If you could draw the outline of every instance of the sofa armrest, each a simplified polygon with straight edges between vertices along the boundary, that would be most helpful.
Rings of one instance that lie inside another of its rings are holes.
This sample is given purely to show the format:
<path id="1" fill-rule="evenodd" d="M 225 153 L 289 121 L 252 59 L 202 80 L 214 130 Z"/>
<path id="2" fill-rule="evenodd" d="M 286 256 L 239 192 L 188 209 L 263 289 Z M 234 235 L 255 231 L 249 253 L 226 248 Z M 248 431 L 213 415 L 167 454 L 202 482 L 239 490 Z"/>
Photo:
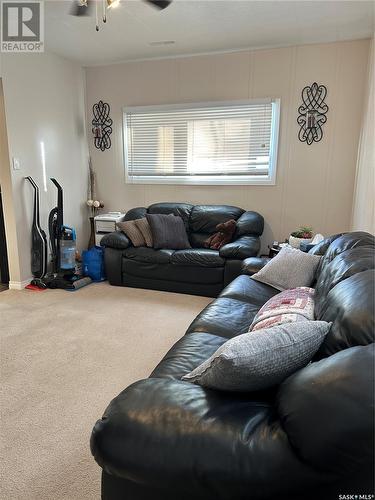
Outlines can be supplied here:
<path id="1" fill-rule="evenodd" d="M 131 244 L 130 240 L 127 237 L 122 231 L 114 231 L 116 232 L 109 233 L 104 236 L 103 237 L 100 242 L 100 245 L 104 247 L 108 247 L 116 249 L 120 249 L 120 250 L 128 248 Z"/>
<path id="2" fill-rule="evenodd" d="M 245 259 L 242 264 L 241 274 L 245 274 L 251 276 L 261 270 L 270 260 L 270 258 L 266 257 L 252 257 Z"/>
<path id="3" fill-rule="evenodd" d="M 221 257 L 226 258 L 234 259 L 238 259 L 242 260 L 248 257 L 256 256 L 258 254 L 260 247 L 260 240 L 258 236 L 243 236 L 221 247 L 219 252 Z"/>
<path id="4" fill-rule="evenodd" d="M 252 235 L 261 236 L 263 232 L 264 228 L 264 218 L 258 213 L 254 211 L 246 211 L 240 216 L 236 222 L 237 229 L 236 230 L 236 237 L 238 238 L 242 236 L 248 235 Z"/>
<path id="5" fill-rule="evenodd" d="M 126 389 L 111 402 L 104 415 L 95 425 L 91 438 L 91 450 L 97 462 L 107 473 L 153 488 L 167 487 L 179 497 L 179 492 L 185 498 L 202 498 L 202 491 L 206 492 L 205 497 L 218 499 L 231 498 L 248 498 L 249 491 L 262 492 L 262 498 L 281 498 L 290 487 L 289 482 L 302 491 L 305 485 L 319 481 L 319 474 L 302 463 L 294 453 L 273 409 L 266 395 L 259 395 L 254 399 L 254 395 L 237 394 L 208 390 L 190 383 L 162 378 L 152 378 L 137 382 Z"/>
<path id="6" fill-rule="evenodd" d="M 318 362 L 314 362 L 290 377 L 281 386 L 278 393 L 278 411 L 283 426 L 293 447 L 305 462 L 324 471 L 342 476 L 354 477 L 358 475 L 362 476 L 362 487 L 366 490 L 366 483 L 372 478 L 374 431 L 373 425 L 374 411 L 374 344 L 346 349 Z"/>

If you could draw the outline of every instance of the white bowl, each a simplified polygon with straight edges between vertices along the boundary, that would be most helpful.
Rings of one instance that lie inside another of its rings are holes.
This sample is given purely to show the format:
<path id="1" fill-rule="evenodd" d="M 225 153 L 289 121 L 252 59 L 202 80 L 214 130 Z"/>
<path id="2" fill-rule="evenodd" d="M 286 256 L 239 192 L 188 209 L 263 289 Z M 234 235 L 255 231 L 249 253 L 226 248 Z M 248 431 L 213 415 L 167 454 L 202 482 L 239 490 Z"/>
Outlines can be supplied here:
<path id="1" fill-rule="evenodd" d="M 312 240 L 312 238 L 298 238 L 291 235 L 290 235 L 289 239 L 289 243 L 293 248 L 300 249 L 301 242 L 302 243 L 310 243 Z"/>

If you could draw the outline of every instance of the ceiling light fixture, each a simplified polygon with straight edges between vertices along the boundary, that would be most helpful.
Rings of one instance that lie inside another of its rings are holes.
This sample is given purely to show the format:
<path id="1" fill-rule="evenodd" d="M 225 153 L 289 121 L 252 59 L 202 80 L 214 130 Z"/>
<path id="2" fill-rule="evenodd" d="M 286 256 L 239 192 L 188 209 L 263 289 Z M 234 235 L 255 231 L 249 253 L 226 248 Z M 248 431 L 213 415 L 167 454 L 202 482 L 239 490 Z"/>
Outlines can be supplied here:
<path id="1" fill-rule="evenodd" d="M 120 4 L 121 0 L 73 0 L 71 11 L 72 16 L 88 16 L 95 10 L 96 31 L 99 31 L 100 26 L 99 23 L 99 16 L 105 24 L 107 20 L 107 9 L 112 9 L 118 7 Z M 162 10 L 169 6 L 172 0 L 143 0 L 147 3 L 152 5 L 160 10 Z M 102 3 L 102 11 L 100 16 L 99 11 L 100 7 L 100 3 Z M 173 42 L 168 42 L 169 43 L 175 43 Z"/>
<path id="2" fill-rule="evenodd" d="M 115 8 L 119 6 L 120 2 L 120 0 L 106 0 L 108 8 Z"/>

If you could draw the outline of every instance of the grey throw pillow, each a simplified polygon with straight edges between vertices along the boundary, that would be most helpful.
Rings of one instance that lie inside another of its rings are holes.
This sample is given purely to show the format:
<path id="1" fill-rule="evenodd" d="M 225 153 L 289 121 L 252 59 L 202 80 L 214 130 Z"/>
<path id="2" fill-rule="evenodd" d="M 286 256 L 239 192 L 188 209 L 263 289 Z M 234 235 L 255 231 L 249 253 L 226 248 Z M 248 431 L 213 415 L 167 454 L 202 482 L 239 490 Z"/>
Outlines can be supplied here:
<path id="1" fill-rule="evenodd" d="M 267 388 L 279 384 L 291 374 L 308 364 L 320 346 L 328 332 L 331 324 L 323 321 L 303 321 L 276 326 L 240 335 L 229 340 L 225 343 L 207 360 L 187 375 L 183 376 L 182 380 L 198 384 L 208 388 L 231 391 L 255 391 Z"/>
<path id="2" fill-rule="evenodd" d="M 256 280 L 271 286 L 281 291 L 299 287 L 309 287 L 313 283 L 318 265 L 320 260 L 320 256 L 312 255 L 290 247 L 285 247 L 258 272 L 250 277 Z"/>
<path id="3" fill-rule="evenodd" d="M 174 249 L 174 250 L 191 248 L 186 231 L 184 223 L 181 217 L 171 214 L 167 215 L 163 214 L 147 214 L 146 217 L 151 229 L 153 241 L 153 247 L 156 249 Z"/>

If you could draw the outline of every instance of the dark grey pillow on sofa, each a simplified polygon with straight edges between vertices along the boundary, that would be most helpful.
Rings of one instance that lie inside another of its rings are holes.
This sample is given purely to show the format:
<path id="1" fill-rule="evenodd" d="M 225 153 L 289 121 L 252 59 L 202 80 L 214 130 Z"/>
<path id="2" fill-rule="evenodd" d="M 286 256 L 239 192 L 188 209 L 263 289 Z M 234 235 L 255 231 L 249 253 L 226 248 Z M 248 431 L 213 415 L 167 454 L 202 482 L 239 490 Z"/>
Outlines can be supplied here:
<path id="1" fill-rule="evenodd" d="M 163 214 L 146 214 L 147 220 L 150 226 L 153 238 L 153 247 L 156 249 L 174 249 L 174 250 L 191 248 L 186 231 L 184 223 L 181 217 L 171 214 L 167 215 Z"/>

